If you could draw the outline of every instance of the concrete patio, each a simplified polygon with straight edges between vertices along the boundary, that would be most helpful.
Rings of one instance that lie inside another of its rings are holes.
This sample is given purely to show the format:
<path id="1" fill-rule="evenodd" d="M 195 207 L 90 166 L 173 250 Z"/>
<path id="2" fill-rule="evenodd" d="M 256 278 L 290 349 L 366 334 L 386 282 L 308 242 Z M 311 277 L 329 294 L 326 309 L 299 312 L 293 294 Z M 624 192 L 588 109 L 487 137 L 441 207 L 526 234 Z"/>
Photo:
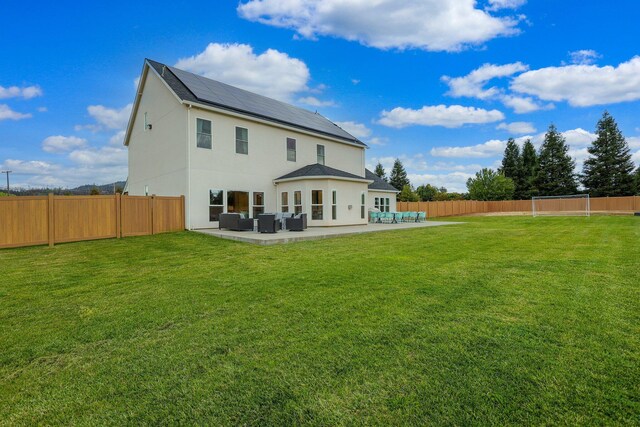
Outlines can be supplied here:
<path id="1" fill-rule="evenodd" d="M 463 224 L 463 222 L 426 221 L 419 223 L 381 224 L 374 224 L 334 227 L 311 227 L 301 232 L 296 232 L 283 230 L 273 234 L 265 233 L 263 234 L 256 231 L 242 231 L 220 230 L 216 228 L 206 229 L 198 229 L 193 231 L 225 239 L 238 241 L 262 245 L 270 245 L 322 239 L 366 233 L 399 230 L 459 224 Z"/>

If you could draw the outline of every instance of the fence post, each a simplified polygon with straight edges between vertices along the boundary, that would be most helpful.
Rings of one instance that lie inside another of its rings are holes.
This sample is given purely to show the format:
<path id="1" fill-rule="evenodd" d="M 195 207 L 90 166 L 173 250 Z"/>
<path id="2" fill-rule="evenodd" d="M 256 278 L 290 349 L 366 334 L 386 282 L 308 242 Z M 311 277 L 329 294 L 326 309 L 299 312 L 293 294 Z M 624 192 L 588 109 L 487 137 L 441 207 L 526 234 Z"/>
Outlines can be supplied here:
<path id="1" fill-rule="evenodd" d="M 55 235 L 54 228 L 55 224 L 54 217 L 54 198 L 53 193 L 48 193 L 48 244 L 50 248 L 54 246 Z"/>
<path id="2" fill-rule="evenodd" d="M 154 216 L 155 202 L 155 198 L 153 194 L 149 199 L 149 214 L 151 231 L 151 235 L 155 234 L 154 233 Z"/>
<path id="3" fill-rule="evenodd" d="M 186 217 L 185 196 L 183 195 L 180 196 L 181 203 L 182 223 L 182 229 L 185 230 L 186 228 Z"/>
<path id="4" fill-rule="evenodd" d="M 115 196 L 116 221 L 116 237 L 117 239 L 121 238 L 121 221 L 122 223 L 121 214 L 121 197 L 120 193 L 116 193 Z"/>

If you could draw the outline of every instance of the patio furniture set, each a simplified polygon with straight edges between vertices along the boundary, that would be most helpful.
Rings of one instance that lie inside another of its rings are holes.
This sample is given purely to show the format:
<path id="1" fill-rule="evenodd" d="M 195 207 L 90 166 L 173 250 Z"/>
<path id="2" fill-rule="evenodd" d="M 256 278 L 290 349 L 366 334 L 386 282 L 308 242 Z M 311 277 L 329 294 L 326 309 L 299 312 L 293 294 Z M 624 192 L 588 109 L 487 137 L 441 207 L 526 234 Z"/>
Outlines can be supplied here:
<path id="1" fill-rule="evenodd" d="M 219 215 L 219 229 L 228 229 L 234 231 L 257 231 L 261 233 L 275 233 L 282 230 L 295 231 L 302 231 L 307 229 L 307 215 L 303 213 L 299 214 L 287 213 L 271 213 L 259 214 L 257 218 L 246 218 L 244 214 L 236 213 L 223 213 Z"/>
<path id="2" fill-rule="evenodd" d="M 400 223 L 421 222 L 426 221 L 427 216 L 425 212 L 370 212 L 369 223 L 383 223 L 387 224 L 396 223 Z"/>

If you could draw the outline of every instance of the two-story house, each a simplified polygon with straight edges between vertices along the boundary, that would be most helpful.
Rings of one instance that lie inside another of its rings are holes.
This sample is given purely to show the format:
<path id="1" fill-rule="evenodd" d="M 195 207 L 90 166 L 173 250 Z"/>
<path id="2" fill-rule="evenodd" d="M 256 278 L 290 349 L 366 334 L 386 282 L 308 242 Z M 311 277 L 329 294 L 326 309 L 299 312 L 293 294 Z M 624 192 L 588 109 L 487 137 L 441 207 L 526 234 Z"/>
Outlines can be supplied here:
<path id="1" fill-rule="evenodd" d="M 365 169 L 365 144 L 319 114 L 147 59 L 144 65 L 124 142 L 128 146 L 129 172 L 126 191 L 131 195 L 185 195 L 187 225 L 189 229 L 214 227 L 221 212 L 241 212 L 253 217 L 263 212 L 307 212 L 309 226 L 324 226 L 366 224 L 369 208 L 377 207 L 381 210 L 395 210 L 396 190 Z"/>

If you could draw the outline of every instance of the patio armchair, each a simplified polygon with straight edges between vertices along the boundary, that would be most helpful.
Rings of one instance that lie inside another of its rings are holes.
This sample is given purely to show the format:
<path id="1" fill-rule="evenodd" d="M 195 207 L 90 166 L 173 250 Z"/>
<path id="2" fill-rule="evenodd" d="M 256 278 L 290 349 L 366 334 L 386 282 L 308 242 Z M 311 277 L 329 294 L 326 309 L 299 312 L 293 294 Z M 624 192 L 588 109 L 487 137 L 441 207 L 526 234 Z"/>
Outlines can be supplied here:
<path id="1" fill-rule="evenodd" d="M 426 212 L 418 212 L 417 218 L 417 222 L 422 222 L 426 221 Z"/>
<path id="2" fill-rule="evenodd" d="M 287 219 L 287 229 L 290 231 L 302 231 L 307 228 L 307 214 L 301 213 Z"/>
<path id="3" fill-rule="evenodd" d="M 219 230 L 224 228 L 235 231 L 253 231 L 254 227 L 254 220 L 250 218 L 244 218 L 238 213 L 221 213 L 219 216 Z"/>
<path id="4" fill-rule="evenodd" d="M 288 225 L 287 223 L 289 219 L 293 218 L 294 214 L 289 212 L 285 212 L 281 214 L 282 216 L 282 229 L 284 230 L 288 230 Z"/>
<path id="5" fill-rule="evenodd" d="M 280 220 L 276 219 L 276 214 L 259 214 L 258 217 L 258 232 L 263 233 L 275 233 L 281 228 L 281 224 Z"/>

